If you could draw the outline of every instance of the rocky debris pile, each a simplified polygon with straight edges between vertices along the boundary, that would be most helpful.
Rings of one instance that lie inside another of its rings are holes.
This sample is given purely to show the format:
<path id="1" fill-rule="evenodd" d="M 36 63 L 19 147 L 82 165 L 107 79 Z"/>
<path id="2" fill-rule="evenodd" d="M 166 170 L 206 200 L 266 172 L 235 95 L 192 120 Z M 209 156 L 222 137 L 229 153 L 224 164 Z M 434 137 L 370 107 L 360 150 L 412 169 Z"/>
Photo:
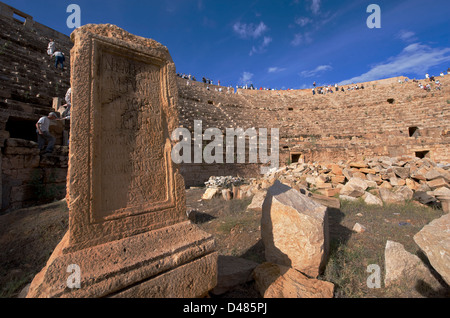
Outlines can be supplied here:
<path id="1" fill-rule="evenodd" d="M 260 178 L 244 180 L 241 185 L 232 185 L 230 189 L 208 188 L 205 194 L 212 193 L 224 196 L 225 191 L 229 191 L 233 198 L 253 197 L 253 201 L 246 209 L 262 212 L 261 233 L 264 244 L 266 260 L 262 265 L 250 264 L 241 272 L 235 269 L 229 271 L 243 284 L 251 279 L 255 280 L 255 287 L 262 296 L 268 298 L 322 298 L 333 297 L 334 284 L 317 279 L 324 268 L 328 254 L 328 244 L 327 207 L 340 208 L 340 200 L 363 200 L 368 204 L 382 205 L 392 203 L 403 203 L 408 200 L 414 200 L 422 204 L 440 206 L 448 212 L 448 203 L 450 199 L 450 165 L 436 163 L 428 159 L 405 157 L 392 158 L 382 157 L 357 162 L 340 162 L 336 164 L 298 163 L 272 171 Z M 421 231 L 414 236 L 414 240 L 424 253 L 429 263 L 425 264 L 418 256 L 408 253 L 400 243 L 387 241 L 385 252 L 385 287 L 406 281 L 426 284 L 436 291 L 450 281 L 450 242 L 448 233 L 450 218 L 450 212 L 424 227 Z M 357 233 L 364 233 L 367 228 L 357 223 L 352 230 Z M 247 276 L 252 268 L 252 277 Z"/>
<path id="2" fill-rule="evenodd" d="M 233 186 L 238 186 L 244 183 L 245 181 L 243 178 L 239 177 L 226 176 L 222 176 L 216 177 L 217 176 L 212 176 L 206 183 L 205 181 L 205 186 L 208 188 L 229 188 Z"/>
<path id="3" fill-rule="evenodd" d="M 258 179 L 254 178 L 246 180 L 241 178 L 225 177 L 212 177 L 207 183 L 207 190 L 203 199 L 208 200 L 221 195 L 225 200 L 253 197 L 253 201 L 249 209 L 261 211 L 267 189 L 277 180 L 311 197 L 329 207 L 340 208 L 340 200 L 353 200 L 363 199 L 368 205 L 401 204 L 410 199 L 422 204 L 440 207 L 446 212 L 450 212 L 450 164 L 444 164 L 436 163 L 427 158 L 421 159 L 413 157 L 404 156 L 395 158 L 387 157 L 370 158 L 360 162 L 341 162 L 329 164 L 311 163 L 296 163 L 270 172 Z"/>
<path id="4" fill-rule="evenodd" d="M 382 205 L 392 203 L 403 203 L 408 200 L 413 200 L 428 205 L 440 205 L 445 211 L 449 212 L 450 190 L 450 164 L 438 164 L 427 158 L 422 159 L 404 156 L 395 158 L 383 157 L 369 159 L 359 162 L 340 162 L 335 164 L 303 163 L 298 163 L 273 171 L 262 178 L 261 183 L 265 181 L 271 182 L 275 179 L 294 188 L 307 190 L 328 197 L 334 197 L 344 200 L 357 200 L 361 198 L 368 204 Z"/>

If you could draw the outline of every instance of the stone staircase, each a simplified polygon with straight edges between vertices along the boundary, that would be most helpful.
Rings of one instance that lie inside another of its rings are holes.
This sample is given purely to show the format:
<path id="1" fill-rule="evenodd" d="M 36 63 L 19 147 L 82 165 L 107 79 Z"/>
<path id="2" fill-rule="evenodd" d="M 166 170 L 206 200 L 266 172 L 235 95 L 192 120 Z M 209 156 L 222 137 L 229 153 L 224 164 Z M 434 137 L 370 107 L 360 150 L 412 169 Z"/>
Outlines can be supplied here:
<path id="1" fill-rule="evenodd" d="M 0 16 L 0 61 L 1 74 L 0 89 L 0 104 L 1 110 L 20 117 L 36 119 L 52 110 L 52 97 L 63 97 L 70 86 L 70 50 L 72 46 L 69 37 L 61 35 L 56 39 L 57 49 L 62 51 L 66 56 L 64 73 L 54 67 L 54 60 L 47 55 L 46 51 L 49 39 L 56 34 L 39 27 L 38 23 L 33 27 L 28 27 L 19 21 L 12 18 Z"/>
<path id="2" fill-rule="evenodd" d="M 338 149 L 340 155 L 362 156 L 378 154 L 381 150 L 380 155 L 396 155 L 403 151 L 413 155 L 416 150 L 430 149 L 434 160 L 449 160 L 448 151 L 448 137 L 450 113 L 450 76 L 435 78 L 442 83 L 442 90 L 436 90 L 433 82 L 433 90 L 429 92 L 419 88 L 417 83 L 411 82 L 399 84 L 397 78 L 365 83 L 363 89 L 348 91 L 345 85 L 345 92 L 322 95 L 313 95 L 310 90 L 270 91 L 246 90 L 238 90 L 236 94 L 219 93 L 212 87 L 208 92 L 202 83 L 191 82 L 189 86 L 184 85 L 186 80 L 179 79 L 180 95 L 180 111 L 187 111 L 182 119 L 186 122 L 192 114 L 206 121 L 208 127 L 275 128 L 280 128 L 281 144 L 286 145 L 290 151 L 317 152 L 326 155 Z M 411 138 L 408 130 L 416 126 L 420 131 L 420 138 Z M 423 85 L 430 82 L 422 80 Z M 218 107 L 222 112 L 216 112 Z"/>

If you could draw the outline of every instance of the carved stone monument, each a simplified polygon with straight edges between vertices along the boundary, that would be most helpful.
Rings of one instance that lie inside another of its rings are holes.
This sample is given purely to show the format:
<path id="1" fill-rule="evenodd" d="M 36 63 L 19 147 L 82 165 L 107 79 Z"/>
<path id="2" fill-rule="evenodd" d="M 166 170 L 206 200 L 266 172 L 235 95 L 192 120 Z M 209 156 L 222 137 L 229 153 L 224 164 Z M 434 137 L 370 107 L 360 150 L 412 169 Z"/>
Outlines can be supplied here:
<path id="1" fill-rule="evenodd" d="M 170 156 L 172 147 L 170 135 L 178 126 L 176 73 L 175 67 L 167 48 L 153 40 L 135 36 L 113 25 L 86 25 L 74 31 L 71 36 L 74 46 L 71 52 L 72 115 L 68 179 L 69 231 L 54 252 L 44 269 L 34 279 L 27 297 L 110 297 L 181 298 L 202 297 L 217 284 L 217 255 L 213 238 L 189 222 L 186 214 L 184 181 Z"/>

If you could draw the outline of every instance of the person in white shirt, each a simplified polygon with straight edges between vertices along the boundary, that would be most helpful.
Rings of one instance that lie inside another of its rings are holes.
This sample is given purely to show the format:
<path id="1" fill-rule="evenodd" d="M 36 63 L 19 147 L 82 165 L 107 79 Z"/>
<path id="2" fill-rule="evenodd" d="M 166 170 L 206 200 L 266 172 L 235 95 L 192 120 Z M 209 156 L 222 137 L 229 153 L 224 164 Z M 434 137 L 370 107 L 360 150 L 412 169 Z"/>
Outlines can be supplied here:
<path id="1" fill-rule="evenodd" d="M 64 69 L 64 65 L 65 57 L 63 53 L 59 51 L 55 51 L 52 56 L 55 57 L 55 68 L 57 68 L 60 63 L 62 71 Z"/>
<path id="2" fill-rule="evenodd" d="M 71 96 L 72 98 L 71 88 L 69 88 L 66 93 L 65 98 L 66 104 L 62 106 L 67 108 L 66 109 L 62 114 L 62 118 L 65 119 L 70 119 L 71 114 L 72 100 Z"/>
<path id="3" fill-rule="evenodd" d="M 50 121 L 58 118 L 56 113 L 52 112 L 47 116 L 41 117 L 36 124 L 38 139 L 38 146 L 41 154 L 52 153 L 55 145 L 56 139 L 49 131 Z M 46 142 L 48 143 L 47 147 L 44 152 L 44 149 Z"/>
<path id="4" fill-rule="evenodd" d="M 50 41 L 48 45 L 47 52 L 48 55 L 51 56 L 54 54 L 55 50 L 55 43 L 53 39 L 50 39 Z"/>

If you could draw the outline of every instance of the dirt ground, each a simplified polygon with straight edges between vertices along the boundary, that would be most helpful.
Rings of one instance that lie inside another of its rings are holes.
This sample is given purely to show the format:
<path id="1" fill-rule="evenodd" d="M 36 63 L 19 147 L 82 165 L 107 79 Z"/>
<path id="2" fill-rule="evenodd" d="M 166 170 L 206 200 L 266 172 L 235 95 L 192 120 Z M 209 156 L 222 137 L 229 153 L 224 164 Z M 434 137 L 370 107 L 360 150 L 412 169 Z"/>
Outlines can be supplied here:
<path id="1" fill-rule="evenodd" d="M 379 264 L 383 267 L 384 248 L 387 239 L 402 243 L 409 252 L 416 254 L 418 249 L 412 238 L 423 226 L 442 215 L 442 211 L 424 207 L 417 207 L 413 204 L 384 208 L 369 207 L 364 204 L 343 204 L 340 209 L 329 209 L 330 239 L 331 243 L 330 258 L 326 272 L 320 278 L 334 283 L 336 287 L 336 297 L 348 298 L 395 297 L 407 298 L 422 297 L 446 297 L 450 296 L 446 285 L 439 293 L 423 293 L 406 286 L 377 290 L 369 290 L 364 286 L 367 276 L 366 269 L 368 264 Z M 46 205 L 16 211 L 0 216 L 0 297 L 5 298 L 17 297 L 20 292 L 45 265 L 51 254 L 68 229 L 68 210 L 65 200 Z M 200 199 L 206 189 L 187 189 L 186 204 L 190 219 L 202 229 L 215 236 L 217 249 L 220 255 L 227 255 L 240 257 L 260 263 L 264 262 L 264 247 L 262 243 L 260 229 L 261 213 L 247 211 L 247 206 L 251 203 L 251 199 L 225 201 L 216 197 L 208 202 Z M 252 282 L 236 288 L 220 297 L 225 298 L 260 298 Z M 367 227 L 366 233 L 356 234 L 351 230 L 356 221 Z"/>
<path id="2" fill-rule="evenodd" d="M 68 229 L 68 211 L 66 202 L 64 200 L 51 204 L 19 210 L 0 216 L 0 297 L 16 297 L 23 287 L 30 283 L 33 278 L 45 265 L 49 257 Z"/>

